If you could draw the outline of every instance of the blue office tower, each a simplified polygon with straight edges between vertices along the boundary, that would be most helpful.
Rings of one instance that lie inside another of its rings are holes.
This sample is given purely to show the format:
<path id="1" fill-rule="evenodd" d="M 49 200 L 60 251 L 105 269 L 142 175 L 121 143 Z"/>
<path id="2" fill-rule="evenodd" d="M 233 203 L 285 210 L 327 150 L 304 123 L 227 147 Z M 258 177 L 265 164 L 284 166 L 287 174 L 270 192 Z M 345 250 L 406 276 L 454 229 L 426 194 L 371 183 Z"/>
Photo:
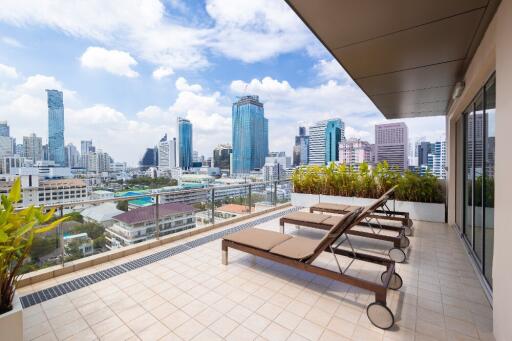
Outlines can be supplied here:
<path id="1" fill-rule="evenodd" d="M 192 167 L 193 156 L 192 137 L 192 125 L 190 121 L 186 119 L 178 117 L 178 152 L 179 156 L 178 158 L 179 162 L 179 166 L 183 169 L 188 169 Z"/>
<path id="2" fill-rule="evenodd" d="M 61 91 L 55 90 L 46 90 L 47 94 L 48 108 L 48 146 L 49 160 L 53 161 L 58 165 L 65 165 L 64 133 L 64 117 L 63 94 Z"/>
<path id="3" fill-rule="evenodd" d="M 325 130 L 325 163 L 328 164 L 339 160 L 339 143 L 345 140 L 344 131 L 344 121 L 338 119 L 327 120 L 327 124 Z"/>
<path id="4" fill-rule="evenodd" d="M 237 102 L 233 103 L 232 110 L 232 145 L 233 149 L 232 164 L 234 174 L 244 174 L 248 173 L 252 170 L 261 168 L 265 162 L 265 158 L 268 154 L 268 121 L 264 116 L 264 110 L 263 103 L 260 102 L 258 96 L 242 96 Z"/>

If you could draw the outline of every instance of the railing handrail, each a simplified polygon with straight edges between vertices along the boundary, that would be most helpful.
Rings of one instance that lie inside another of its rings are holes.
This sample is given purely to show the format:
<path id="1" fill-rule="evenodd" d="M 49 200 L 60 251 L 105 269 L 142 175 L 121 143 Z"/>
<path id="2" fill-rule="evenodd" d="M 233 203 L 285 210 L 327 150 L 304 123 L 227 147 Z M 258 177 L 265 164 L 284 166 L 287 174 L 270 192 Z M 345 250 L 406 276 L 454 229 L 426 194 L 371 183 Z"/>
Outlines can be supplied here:
<path id="1" fill-rule="evenodd" d="M 213 189 L 217 191 L 217 190 L 237 188 L 242 188 L 257 185 L 272 185 L 275 183 L 281 184 L 282 183 L 291 183 L 291 179 L 282 179 L 284 180 L 271 181 L 249 182 L 241 184 L 218 186 L 214 186 L 195 189 L 188 189 L 169 191 L 164 191 L 152 193 L 134 195 L 132 196 L 116 197 L 101 199 L 92 199 L 80 201 L 72 201 L 54 204 L 32 204 L 28 206 L 18 207 L 14 210 L 22 210 L 31 206 L 43 206 L 48 209 L 82 205 L 92 205 L 110 202 L 130 201 L 150 197 L 157 197 L 168 194 L 182 194 L 206 192 L 207 193 Z"/>

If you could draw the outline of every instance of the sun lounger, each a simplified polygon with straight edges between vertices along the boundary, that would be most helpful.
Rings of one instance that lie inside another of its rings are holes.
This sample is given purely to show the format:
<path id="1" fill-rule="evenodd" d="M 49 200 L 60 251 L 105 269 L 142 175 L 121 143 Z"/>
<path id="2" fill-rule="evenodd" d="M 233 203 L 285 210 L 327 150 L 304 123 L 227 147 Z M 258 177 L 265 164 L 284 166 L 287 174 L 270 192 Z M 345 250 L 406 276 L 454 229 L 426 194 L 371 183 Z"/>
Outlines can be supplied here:
<path id="1" fill-rule="evenodd" d="M 381 222 L 396 222 L 401 223 L 406 236 L 411 236 L 413 223 L 409 216 L 409 212 L 404 212 L 392 210 L 388 205 L 386 200 L 369 215 L 366 225 L 380 229 L 395 231 L 397 226 L 385 224 Z M 318 212 L 338 214 L 346 214 L 361 206 L 321 202 L 323 203 L 318 203 L 310 207 L 310 212 Z M 378 200 L 384 197 L 390 198 L 393 196 L 397 186 L 394 186 L 381 196 Z"/>
<path id="2" fill-rule="evenodd" d="M 385 230 L 390 230 L 394 233 L 393 235 L 381 233 L 380 229 L 370 225 L 364 226 L 372 219 L 371 217 L 377 208 L 387 201 L 387 196 L 383 196 L 366 207 L 365 213 L 360 222 L 359 228 L 352 228 L 345 233 L 348 235 L 353 235 L 392 243 L 393 247 L 388 250 L 389 257 L 396 262 L 403 263 L 406 259 L 406 254 L 403 249 L 407 248 L 410 242 L 407 236 L 405 236 L 405 228 L 398 226 L 390 226 Z M 339 215 L 335 216 L 331 215 L 303 212 L 294 212 L 280 218 L 281 233 L 284 233 L 285 224 L 292 224 L 296 226 L 302 226 L 326 230 L 328 230 L 334 225 L 338 223 L 344 217 Z M 349 211 L 345 212 L 345 214 L 352 212 L 360 207 L 354 207 Z"/>
<path id="3" fill-rule="evenodd" d="M 331 227 L 324 237 L 320 240 L 288 235 L 273 231 L 254 228 L 244 230 L 225 236 L 222 241 L 222 261 L 225 266 L 228 262 L 228 247 L 314 274 L 371 291 L 375 294 L 375 301 L 367 306 L 367 313 L 370 320 L 375 326 L 384 329 L 390 329 L 394 324 L 394 318 L 393 314 L 386 304 L 387 289 L 398 290 L 402 285 L 402 279 L 395 271 L 395 262 L 389 259 L 360 253 L 353 250 L 349 251 L 338 248 L 337 241 L 348 230 L 361 219 L 363 209 L 359 208 L 346 215 L 335 225 Z M 345 273 L 355 259 L 383 265 L 386 269 L 381 275 L 381 283 L 371 282 Z M 333 255 L 337 265 L 338 272 L 312 264 L 324 251 Z M 353 259 L 345 269 L 341 268 L 337 256 L 345 256 Z"/>

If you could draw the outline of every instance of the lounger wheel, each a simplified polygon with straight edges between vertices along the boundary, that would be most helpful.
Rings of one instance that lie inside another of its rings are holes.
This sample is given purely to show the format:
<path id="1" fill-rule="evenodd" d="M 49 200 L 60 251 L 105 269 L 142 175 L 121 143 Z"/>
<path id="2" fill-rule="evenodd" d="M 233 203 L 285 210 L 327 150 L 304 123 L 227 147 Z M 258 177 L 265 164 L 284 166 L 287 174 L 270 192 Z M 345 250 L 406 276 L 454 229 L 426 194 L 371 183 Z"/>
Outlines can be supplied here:
<path id="1" fill-rule="evenodd" d="M 404 229 L 404 234 L 407 236 L 412 236 L 413 232 L 413 229 L 411 227 L 405 226 Z"/>
<path id="2" fill-rule="evenodd" d="M 396 261 L 394 262 L 400 263 L 404 262 L 406 258 L 406 254 L 405 253 L 402 249 L 398 248 L 393 248 L 389 250 L 388 254 L 391 260 Z"/>
<path id="3" fill-rule="evenodd" d="M 401 248 L 405 248 L 409 247 L 410 243 L 410 239 L 406 236 L 402 236 L 400 240 L 400 246 Z"/>
<path id="4" fill-rule="evenodd" d="M 385 305 L 379 302 L 373 302 L 367 306 L 367 315 L 371 323 L 375 326 L 382 329 L 387 329 L 391 328 L 394 324 L 394 316 L 390 309 Z"/>
<path id="5" fill-rule="evenodd" d="M 408 219 L 407 224 L 406 226 L 410 228 L 412 228 L 413 224 L 413 223 L 412 219 Z"/>
<path id="6" fill-rule="evenodd" d="M 397 290 L 401 288 L 403 284 L 403 281 L 400 275 L 395 272 L 392 275 L 388 285 L 388 288 L 393 290 Z M 381 280 L 383 284 L 384 282 L 384 278 L 387 273 L 387 271 L 384 271 L 381 275 Z"/>

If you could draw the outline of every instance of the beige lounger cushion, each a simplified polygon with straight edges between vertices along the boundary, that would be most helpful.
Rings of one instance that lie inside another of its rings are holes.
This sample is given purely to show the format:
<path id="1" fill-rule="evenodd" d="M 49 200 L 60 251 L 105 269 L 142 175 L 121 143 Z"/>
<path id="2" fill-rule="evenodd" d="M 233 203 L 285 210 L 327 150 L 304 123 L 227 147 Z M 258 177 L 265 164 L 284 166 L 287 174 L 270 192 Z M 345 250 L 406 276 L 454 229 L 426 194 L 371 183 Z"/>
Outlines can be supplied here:
<path id="1" fill-rule="evenodd" d="M 323 224 L 330 225 L 335 225 L 341 221 L 344 217 L 343 215 L 340 215 L 336 216 L 331 216 L 327 219 L 322 222 Z"/>
<path id="2" fill-rule="evenodd" d="M 271 249 L 275 246 L 291 238 L 291 236 L 277 232 L 266 230 L 259 229 L 255 228 L 250 228 L 224 236 L 223 239 L 245 245 L 260 249 L 267 251 Z"/>
<path id="3" fill-rule="evenodd" d="M 320 240 L 311 239 L 298 236 L 294 236 L 294 237 L 283 242 L 274 247 L 270 251 L 271 253 L 276 254 L 290 258 L 294 259 L 299 260 L 310 257 L 314 252 L 320 241 Z"/>
<path id="4" fill-rule="evenodd" d="M 288 214 L 283 218 L 305 222 L 317 223 L 319 224 L 323 222 L 331 217 L 330 215 L 314 213 L 302 212 L 294 212 L 289 214 Z"/>
<path id="5" fill-rule="evenodd" d="M 314 205 L 313 204 L 312 208 L 323 209 L 331 210 L 344 211 L 346 207 L 350 207 L 350 205 L 343 204 L 327 203 L 319 203 Z"/>

